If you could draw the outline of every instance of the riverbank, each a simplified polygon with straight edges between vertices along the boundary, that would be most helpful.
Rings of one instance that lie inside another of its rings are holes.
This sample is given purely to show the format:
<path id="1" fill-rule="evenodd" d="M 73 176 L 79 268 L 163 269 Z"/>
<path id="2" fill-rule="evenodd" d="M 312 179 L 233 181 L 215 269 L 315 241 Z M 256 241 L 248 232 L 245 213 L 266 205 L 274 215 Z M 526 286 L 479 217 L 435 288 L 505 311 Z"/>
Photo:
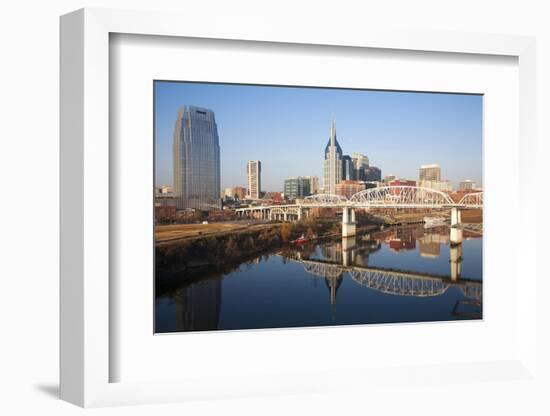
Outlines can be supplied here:
<path id="1" fill-rule="evenodd" d="M 157 245 L 169 244 L 183 240 L 201 238 L 208 236 L 216 236 L 254 230 L 261 230 L 280 225 L 264 221 L 263 222 L 249 221 L 227 221 L 225 222 L 207 223 L 205 224 L 201 223 L 169 225 L 161 225 L 155 227 L 155 240 Z"/>
<path id="2" fill-rule="evenodd" d="M 258 255 L 269 249 L 276 248 L 288 243 L 303 235 L 309 239 L 315 237 L 335 235 L 341 232 L 340 223 L 336 220 L 324 220 L 320 221 L 307 220 L 293 223 L 242 224 L 234 223 L 232 227 L 228 224 L 203 224 L 203 229 L 192 223 L 189 227 L 181 227 L 168 233 L 166 228 L 160 232 L 164 232 L 163 239 L 156 244 L 156 264 L 157 270 L 181 270 L 208 265 L 219 265 L 222 258 L 224 263 L 229 262 L 240 262 L 245 258 Z M 201 230 L 201 234 L 197 234 L 197 228 Z"/>

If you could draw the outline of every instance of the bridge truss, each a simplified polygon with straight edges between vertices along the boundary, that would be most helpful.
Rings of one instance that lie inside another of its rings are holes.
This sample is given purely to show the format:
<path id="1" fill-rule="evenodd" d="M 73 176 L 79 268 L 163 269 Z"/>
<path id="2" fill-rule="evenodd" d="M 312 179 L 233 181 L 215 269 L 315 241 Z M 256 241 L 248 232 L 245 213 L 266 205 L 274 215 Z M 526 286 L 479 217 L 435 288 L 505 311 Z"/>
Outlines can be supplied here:
<path id="1" fill-rule="evenodd" d="M 471 206 L 473 205 L 482 207 L 483 205 L 483 192 L 478 192 L 474 193 L 469 193 L 467 194 L 460 200 L 459 205 Z"/>
<path id="2" fill-rule="evenodd" d="M 374 207 L 379 206 L 386 207 L 391 206 L 409 208 L 436 208 L 444 206 L 454 205 L 453 200 L 446 194 L 437 190 L 419 187 L 407 186 L 386 186 L 388 187 L 371 188 L 354 194 L 349 201 L 355 205 Z"/>
<path id="3" fill-rule="evenodd" d="M 361 191 L 355 194 L 349 199 L 342 195 L 320 194 L 312 195 L 305 198 L 299 205 L 303 206 L 367 208 L 449 208 L 453 207 L 462 208 L 482 208 L 483 204 L 483 192 L 467 194 L 458 203 L 453 201 L 448 194 L 434 189 L 412 186 L 386 186 L 384 187 L 372 188 Z"/>

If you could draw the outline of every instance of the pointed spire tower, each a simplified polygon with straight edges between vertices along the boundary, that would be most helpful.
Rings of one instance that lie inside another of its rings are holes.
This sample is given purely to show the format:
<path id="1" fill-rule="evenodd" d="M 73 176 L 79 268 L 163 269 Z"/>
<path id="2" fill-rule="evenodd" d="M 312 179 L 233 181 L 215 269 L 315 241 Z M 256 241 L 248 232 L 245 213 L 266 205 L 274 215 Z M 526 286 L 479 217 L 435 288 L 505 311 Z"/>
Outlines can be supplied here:
<path id="1" fill-rule="evenodd" d="M 336 184 L 340 183 L 342 179 L 342 164 L 343 152 L 337 140 L 336 129 L 336 123 L 333 115 L 330 131 L 329 140 L 325 148 L 324 169 L 324 192 L 327 194 L 336 194 Z"/>
<path id="2" fill-rule="evenodd" d="M 332 119 L 332 123 L 330 131 L 330 142 L 331 146 L 335 146 L 336 142 L 336 124 L 335 119 L 333 114 Z"/>

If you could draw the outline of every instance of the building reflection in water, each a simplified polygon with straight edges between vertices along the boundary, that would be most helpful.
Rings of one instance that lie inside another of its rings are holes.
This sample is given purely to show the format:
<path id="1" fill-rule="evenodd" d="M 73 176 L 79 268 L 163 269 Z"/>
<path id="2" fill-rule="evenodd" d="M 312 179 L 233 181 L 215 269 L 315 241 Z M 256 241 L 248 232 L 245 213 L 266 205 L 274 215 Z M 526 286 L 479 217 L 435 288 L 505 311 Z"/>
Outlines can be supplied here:
<path id="1" fill-rule="evenodd" d="M 180 331 L 213 330 L 218 328 L 220 314 L 221 298 L 221 279 L 217 278 L 210 278 L 179 288 L 173 297 L 176 307 L 176 330 Z"/>
<path id="2" fill-rule="evenodd" d="M 445 245 L 449 244 L 449 233 L 439 232 L 432 232 L 426 233 L 419 239 L 419 252 L 422 257 L 432 258 L 436 258 L 440 256 L 440 249 L 441 245 Z"/>
<path id="3" fill-rule="evenodd" d="M 343 273 L 338 274 L 340 275 L 334 276 L 325 276 L 325 282 L 330 294 L 330 302 L 333 312 L 335 312 L 337 291 L 341 284 L 343 279 Z"/>

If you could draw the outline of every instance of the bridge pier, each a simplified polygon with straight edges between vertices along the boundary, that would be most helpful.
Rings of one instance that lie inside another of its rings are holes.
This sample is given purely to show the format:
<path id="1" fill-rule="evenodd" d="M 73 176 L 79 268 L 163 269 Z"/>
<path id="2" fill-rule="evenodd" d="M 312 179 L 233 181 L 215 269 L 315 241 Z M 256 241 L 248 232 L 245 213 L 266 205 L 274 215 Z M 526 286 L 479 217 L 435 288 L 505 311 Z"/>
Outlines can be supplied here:
<path id="1" fill-rule="evenodd" d="M 457 244 L 461 244 L 463 239 L 463 231 L 459 228 L 455 227 L 461 224 L 461 212 L 459 208 L 453 207 L 451 211 L 451 220 L 450 237 L 451 245 Z"/>
<path id="2" fill-rule="evenodd" d="M 355 210 L 353 208 L 347 207 L 343 207 L 342 226 L 342 237 L 347 237 L 356 236 Z"/>

